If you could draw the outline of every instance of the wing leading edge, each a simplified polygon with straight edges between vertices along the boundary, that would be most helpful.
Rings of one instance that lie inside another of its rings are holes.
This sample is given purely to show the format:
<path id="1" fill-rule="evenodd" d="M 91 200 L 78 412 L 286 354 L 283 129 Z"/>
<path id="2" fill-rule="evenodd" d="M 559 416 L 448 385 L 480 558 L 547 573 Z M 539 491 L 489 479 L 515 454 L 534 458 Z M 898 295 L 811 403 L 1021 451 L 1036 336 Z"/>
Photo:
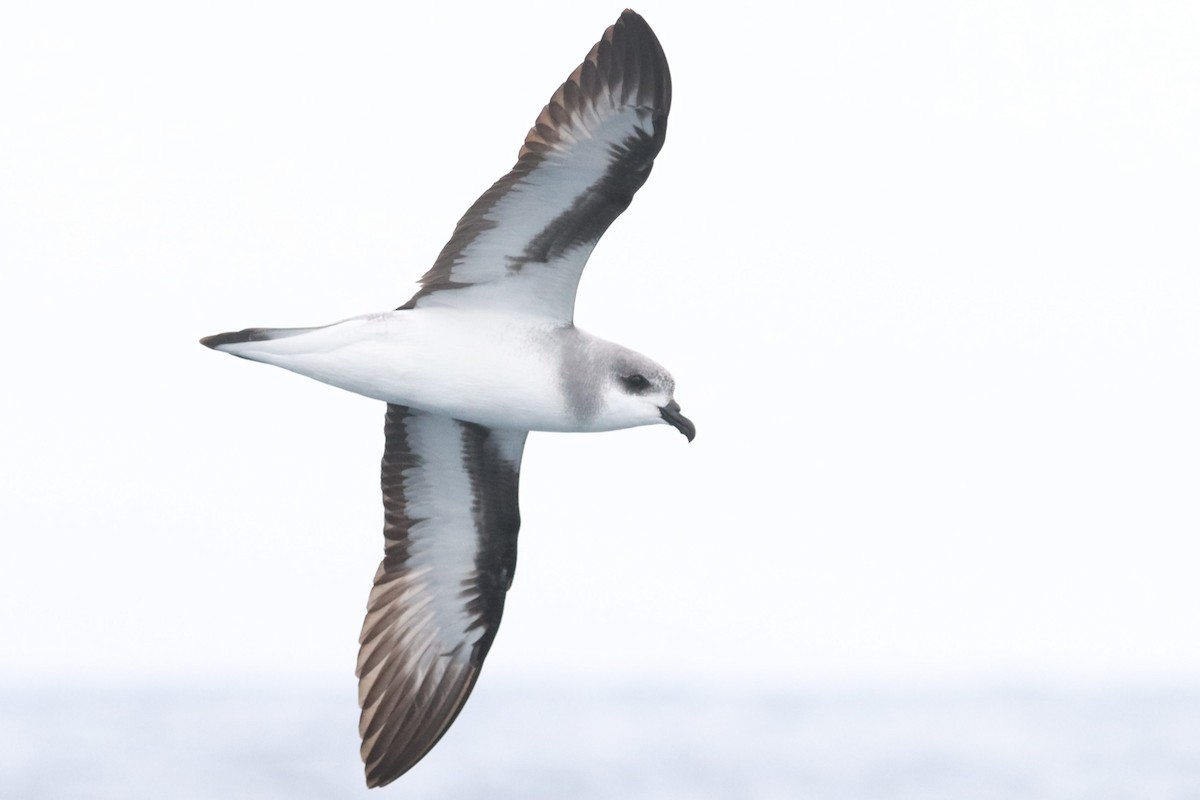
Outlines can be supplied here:
<path id="1" fill-rule="evenodd" d="M 420 290 L 402 309 L 437 304 L 535 315 L 571 322 L 579 277 L 597 241 L 645 182 L 664 140 L 671 99 L 671 81 L 665 55 L 654 33 L 640 16 L 627 9 L 544 107 L 526 138 L 514 168 L 491 187 L 469 208 L 430 270 L 422 277 Z"/>
<path id="2" fill-rule="evenodd" d="M 499 625 L 505 597 L 515 570 L 517 534 L 520 522 L 517 498 L 519 469 L 526 433 L 495 430 L 389 403 L 385 423 L 386 438 L 381 479 L 385 512 L 385 556 L 376 574 L 361 635 L 358 665 L 362 747 L 368 786 L 384 786 L 408 770 L 434 746 L 457 716 L 473 687 Z"/>

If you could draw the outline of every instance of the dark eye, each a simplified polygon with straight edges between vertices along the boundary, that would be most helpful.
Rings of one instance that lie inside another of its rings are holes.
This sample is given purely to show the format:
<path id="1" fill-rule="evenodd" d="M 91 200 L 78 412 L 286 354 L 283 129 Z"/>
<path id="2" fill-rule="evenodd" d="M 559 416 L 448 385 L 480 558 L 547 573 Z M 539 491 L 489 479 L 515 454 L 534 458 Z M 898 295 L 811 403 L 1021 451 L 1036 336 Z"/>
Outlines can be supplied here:
<path id="1" fill-rule="evenodd" d="M 637 373 L 619 378 L 627 390 L 634 393 L 642 393 L 650 387 L 650 383 L 642 374 Z"/>

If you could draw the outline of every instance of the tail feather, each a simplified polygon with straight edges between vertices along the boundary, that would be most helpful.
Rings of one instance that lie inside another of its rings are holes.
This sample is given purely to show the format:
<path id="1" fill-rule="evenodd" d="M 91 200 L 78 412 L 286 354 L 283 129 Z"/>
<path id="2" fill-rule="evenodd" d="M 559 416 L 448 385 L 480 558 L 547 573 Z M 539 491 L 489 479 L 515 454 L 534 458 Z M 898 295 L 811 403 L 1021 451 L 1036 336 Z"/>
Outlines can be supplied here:
<path id="1" fill-rule="evenodd" d="M 315 330 L 312 326 L 304 328 L 249 328 L 234 332 L 226 332 L 204 337 L 199 340 L 201 344 L 214 349 L 219 349 L 223 346 L 286 338 Z"/>
<path id="2" fill-rule="evenodd" d="M 205 346 L 246 360 L 274 365 L 320 381 L 371 397 L 380 397 L 377 388 L 381 373 L 378 364 L 393 357 L 396 348 L 388 337 L 388 323 L 385 315 L 366 315 L 323 326 L 296 328 L 252 328 L 209 336 L 200 340 Z"/>

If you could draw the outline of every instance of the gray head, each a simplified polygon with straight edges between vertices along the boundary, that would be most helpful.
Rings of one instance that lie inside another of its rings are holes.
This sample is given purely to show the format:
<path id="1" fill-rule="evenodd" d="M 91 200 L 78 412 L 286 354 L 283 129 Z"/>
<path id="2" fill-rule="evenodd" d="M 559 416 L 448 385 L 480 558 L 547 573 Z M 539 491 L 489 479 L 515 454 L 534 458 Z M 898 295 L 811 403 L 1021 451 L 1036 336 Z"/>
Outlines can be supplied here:
<path id="1" fill-rule="evenodd" d="M 675 381 L 666 369 L 652 360 L 636 352 L 612 343 L 583 334 L 571 358 L 566 360 L 571 366 L 564 370 L 563 383 L 573 408 L 597 430 L 612 430 L 661 423 L 671 424 L 691 441 L 695 435 L 695 425 L 680 413 L 680 405 L 674 400 Z"/>

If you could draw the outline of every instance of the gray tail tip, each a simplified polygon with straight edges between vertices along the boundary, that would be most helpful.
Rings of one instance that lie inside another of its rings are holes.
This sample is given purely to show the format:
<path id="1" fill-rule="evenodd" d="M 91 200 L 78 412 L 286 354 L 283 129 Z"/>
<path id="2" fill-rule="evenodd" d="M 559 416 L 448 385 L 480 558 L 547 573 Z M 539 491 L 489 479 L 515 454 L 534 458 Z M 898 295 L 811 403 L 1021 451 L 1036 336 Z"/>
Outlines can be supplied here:
<path id="1" fill-rule="evenodd" d="M 224 345 L 266 340 L 274 337 L 268 336 L 268 329 L 254 328 L 233 332 L 225 332 L 200 338 L 200 343 L 212 349 L 218 349 Z"/>
<path id="2" fill-rule="evenodd" d="M 226 332 L 205 337 L 200 339 L 200 343 L 210 348 L 219 349 L 223 346 L 250 342 L 265 341 L 290 337 L 316 330 L 311 328 L 249 328 L 234 332 Z"/>

